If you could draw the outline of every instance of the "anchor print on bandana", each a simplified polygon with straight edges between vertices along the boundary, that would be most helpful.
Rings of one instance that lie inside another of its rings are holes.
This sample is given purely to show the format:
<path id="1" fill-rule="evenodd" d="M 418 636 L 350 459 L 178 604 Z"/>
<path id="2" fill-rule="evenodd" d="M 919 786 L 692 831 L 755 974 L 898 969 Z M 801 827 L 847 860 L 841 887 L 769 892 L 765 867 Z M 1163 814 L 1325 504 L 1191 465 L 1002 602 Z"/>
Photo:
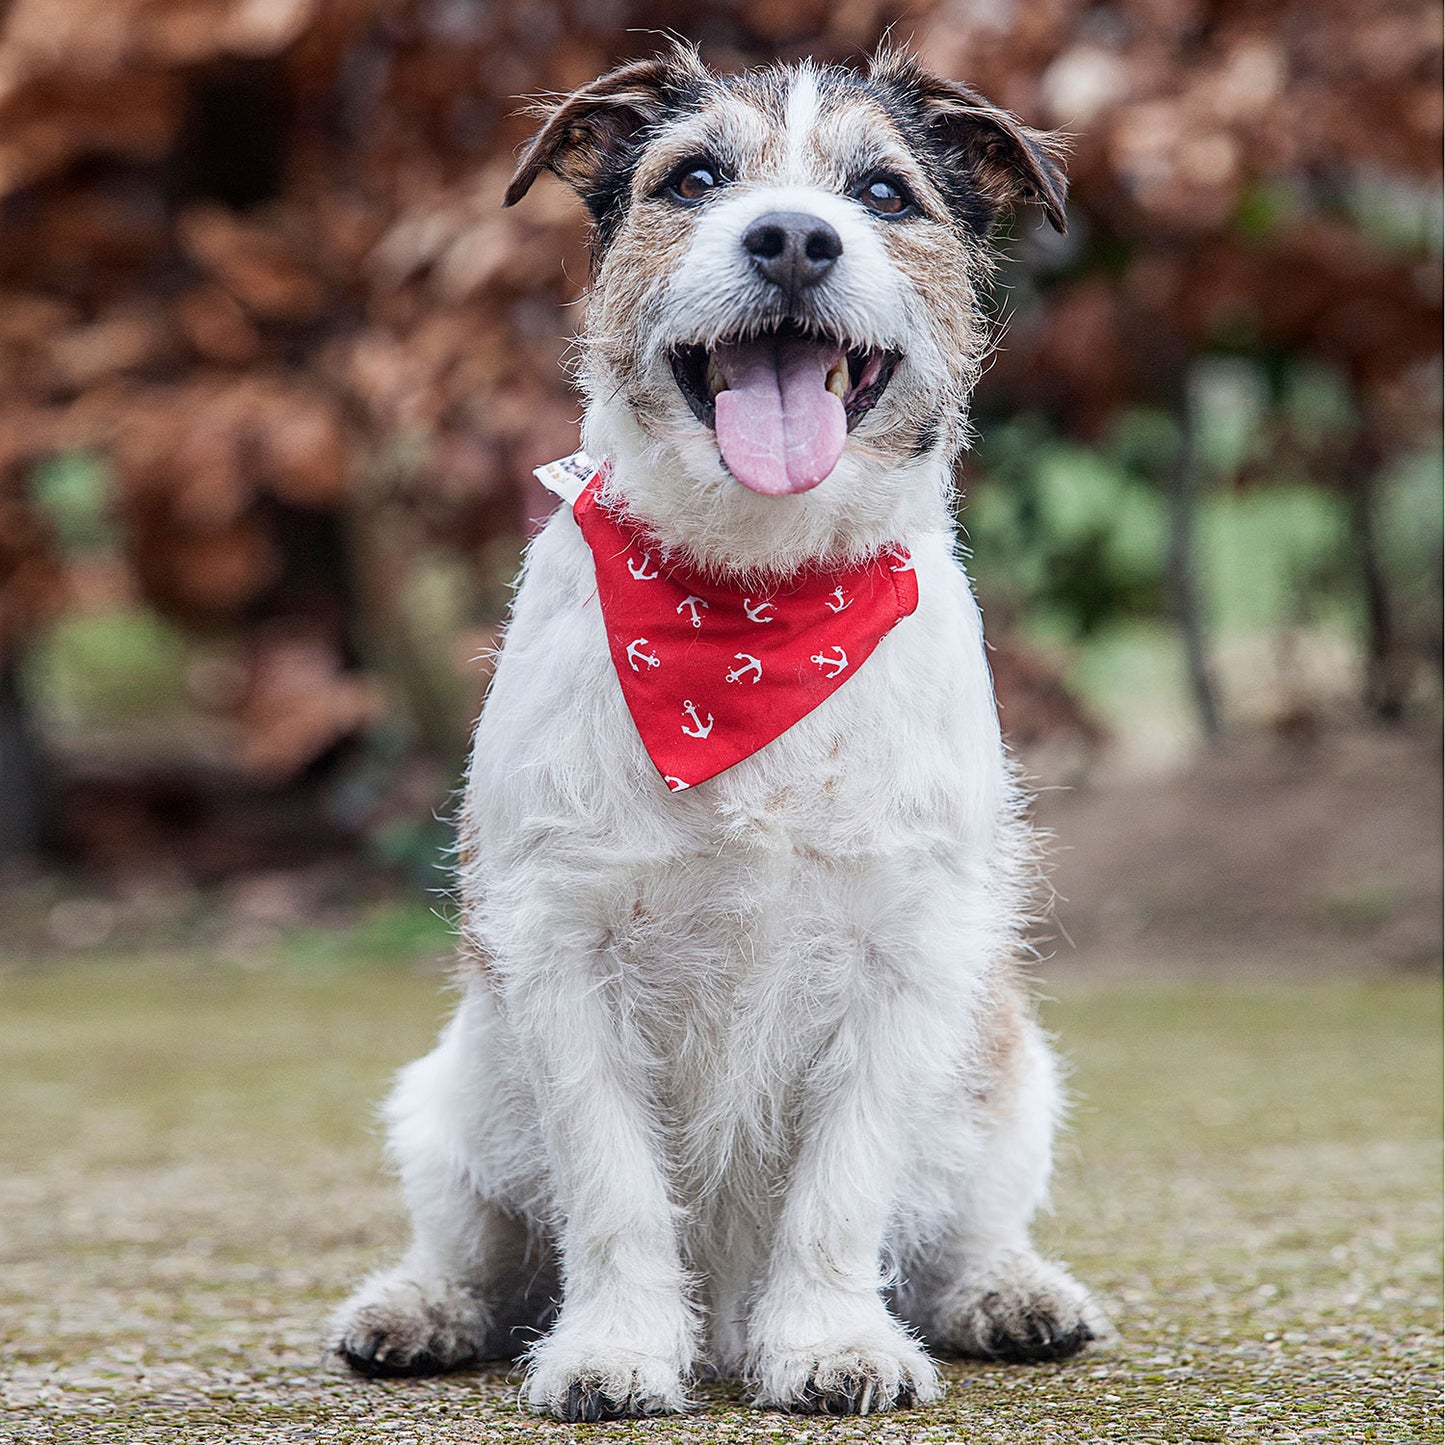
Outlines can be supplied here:
<path id="1" fill-rule="evenodd" d="M 648 645 L 647 638 L 639 638 L 628 644 L 626 651 L 627 660 L 633 671 L 639 671 L 641 665 L 652 668 L 660 666 L 660 659 L 644 650 Z"/>
<path id="2" fill-rule="evenodd" d="M 574 515 L 593 555 L 601 609 L 615 672 L 645 748 L 667 788 L 679 792 L 710 779 L 768 745 L 848 682 L 891 629 L 918 606 L 918 583 L 908 552 L 894 546 L 865 563 L 835 570 L 810 569 L 757 596 L 705 574 L 670 564 L 662 548 L 635 524 L 598 501 L 604 472 L 595 469 L 573 504 Z"/>

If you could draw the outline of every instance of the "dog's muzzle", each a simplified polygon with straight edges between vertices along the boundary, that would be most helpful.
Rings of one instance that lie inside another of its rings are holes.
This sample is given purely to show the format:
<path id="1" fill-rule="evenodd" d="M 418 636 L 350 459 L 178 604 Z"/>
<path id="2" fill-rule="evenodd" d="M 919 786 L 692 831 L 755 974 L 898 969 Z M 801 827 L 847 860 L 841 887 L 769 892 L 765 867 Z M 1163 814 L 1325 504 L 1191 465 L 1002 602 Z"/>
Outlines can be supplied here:
<path id="1" fill-rule="evenodd" d="M 852 427 L 878 402 L 900 358 L 897 353 L 853 345 L 846 338 L 824 333 L 802 320 L 740 326 L 733 336 L 711 346 L 681 345 L 670 356 L 675 379 L 693 414 L 715 431 L 722 459 L 734 477 L 753 491 L 777 497 L 807 491 L 821 482 L 834 470 Z M 778 293 L 772 313 L 796 316 L 806 310 L 807 293 L 826 279 L 845 249 L 837 230 L 822 218 L 802 212 L 772 212 L 751 221 L 740 240 L 751 269 Z"/>

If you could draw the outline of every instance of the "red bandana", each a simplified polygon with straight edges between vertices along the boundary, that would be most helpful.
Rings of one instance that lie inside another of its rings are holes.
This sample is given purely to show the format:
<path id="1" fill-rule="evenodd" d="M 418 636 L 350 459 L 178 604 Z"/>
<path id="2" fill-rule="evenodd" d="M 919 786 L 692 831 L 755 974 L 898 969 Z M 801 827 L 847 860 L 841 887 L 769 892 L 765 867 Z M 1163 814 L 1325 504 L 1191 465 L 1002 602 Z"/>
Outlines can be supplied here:
<path id="1" fill-rule="evenodd" d="M 625 699 L 648 754 L 671 789 L 680 790 L 712 777 L 768 745 L 850 679 L 897 622 L 917 609 L 918 585 L 908 552 L 899 546 L 861 565 L 835 571 L 807 571 L 783 585 L 749 596 L 727 583 L 662 564 L 646 536 L 597 502 L 603 471 L 594 469 L 574 502 L 574 514 L 594 557 L 600 602 L 612 657 Z"/>

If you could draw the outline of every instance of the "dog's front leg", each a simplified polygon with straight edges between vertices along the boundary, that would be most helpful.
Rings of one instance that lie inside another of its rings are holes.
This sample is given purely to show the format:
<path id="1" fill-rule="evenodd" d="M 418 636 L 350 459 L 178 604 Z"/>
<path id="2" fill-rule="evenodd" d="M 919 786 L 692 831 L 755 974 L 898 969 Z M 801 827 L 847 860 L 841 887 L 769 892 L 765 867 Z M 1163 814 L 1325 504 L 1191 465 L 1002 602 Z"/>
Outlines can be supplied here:
<path id="1" fill-rule="evenodd" d="M 863 1413 L 934 1401 L 943 1393 L 937 1369 L 914 1338 L 892 1315 L 881 1297 L 883 1242 L 920 1098 L 948 1055 L 949 1043 L 943 1014 L 910 983 L 901 983 L 857 1000 L 809 1076 L 796 1163 L 781 1210 L 765 1286 L 749 1322 L 749 1372 L 760 1404 L 797 1412 Z"/>
<path id="2" fill-rule="evenodd" d="M 679 1244 L 676 1214 L 669 1196 L 649 1093 L 647 1050 L 610 1003 L 602 957 L 582 952 L 569 959 L 556 950 L 521 976 L 514 972 L 504 989 L 507 1012 L 534 1088 L 558 1214 L 564 1300 L 554 1329 L 531 1350 L 524 1394 L 530 1406 L 571 1422 L 680 1411 L 688 1406 L 685 1384 L 693 1363 L 697 1331 Z"/>

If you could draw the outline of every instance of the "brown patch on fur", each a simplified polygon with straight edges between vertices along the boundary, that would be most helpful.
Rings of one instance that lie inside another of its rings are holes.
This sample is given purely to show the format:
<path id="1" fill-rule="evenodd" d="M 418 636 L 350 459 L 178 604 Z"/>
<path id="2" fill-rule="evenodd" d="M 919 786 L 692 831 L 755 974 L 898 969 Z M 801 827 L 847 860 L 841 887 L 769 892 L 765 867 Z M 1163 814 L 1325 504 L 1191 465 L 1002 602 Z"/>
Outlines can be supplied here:
<path id="1" fill-rule="evenodd" d="M 753 175 L 765 164 L 771 147 L 777 145 L 776 125 L 768 115 L 739 103 L 734 92 L 714 86 L 695 111 L 678 119 L 655 139 L 639 161 L 634 178 L 634 196 L 643 198 L 659 188 L 679 163 L 699 155 L 715 159 L 730 176 Z M 667 208 L 675 218 L 687 219 L 698 212 L 679 212 L 674 208 Z"/>
<path id="2" fill-rule="evenodd" d="M 453 972 L 460 977 L 490 976 L 494 970 L 495 960 L 491 952 L 477 941 L 474 931 L 468 928 L 465 913 L 461 921 L 460 933 Z"/>
<path id="3" fill-rule="evenodd" d="M 878 235 L 893 267 L 930 303 L 923 310 L 940 354 L 955 367 L 956 410 L 961 414 L 965 398 L 977 382 L 988 341 L 986 322 L 978 302 L 977 283 L 991 274 L 993 263 L 986 246 L 958 229 L 947 203 L 885 106 L 859 88 L 837 87 L 825 95 L 809 144 L 816 182 L 845 194 L 875 169 L 896 173 L 912 192 L 922 213 L 904 224 L 883 225 Z M 893 465 L 923 447 L 925 437 L 936 435 L 941 419 L 937 412 L 905 411 L 874 437 L 857 437 L 860 444 L 870 439 L 880 462 Z M 892 400 L 901 401 L 901 387 Z"/>
<path id="4" fill-rule="evenodd" d="M 1030 1000 L 1022 979 L 1013 971 L 1001 975 L 996 981 L 982 1013 L 978 1043 L 979 1072 L 981 1081 L 980 1096 L 986 1103 L 1000 1094 L 1006 1099 L 1011 1093 L 1008 1085 L 1017 1067 L 1027 1027 L 1032 1015 Z"/>
<path id="5" fill-rule="evenodd" d="M 773 179 L 783 158 L 778 150 L 786 90 L 771 71 L 731 78 L 727 85 L 711 83 L 694 109 L 661 130 L 651 141 L 633 173 L 629 207 L 588 298 L 584 342 L 608 373 L 624 380 L 634 414 L 645 430 L 660 436 L 678 405 L 670 377 L 662 378 L 660 388 L 648 384 L 637 372 L 637 319 L 663 291 L 692 244 L 694 230 L 707 208 L 684 209 L 654 196 L 680 163 L 694 156 L 710 156 L 733 178 L 753 182 Z"/>
<path id="6" fill-rule="evenodd" d="M 931 219 L 948 222 L 948 210 L 884 106 L 860 89 L 851 87 L 830 89 L 822 99 L 813 129 L 805 141 L 816 183 L 845 195 L 874 170 L 892 171 L 905 180 L 923 204 L 923 211 Z"/>
<path id="7" fill-rule="evenodd" d="M 659 204 L 634 204 L 589 296 L 583 341 L 609 373 L 623 380 L 633 412 L 645 427 L 664 406 L 673 402 L 671 394 L 660 395 L 638 370 L 636 317 L 646 306 L 649 299 L 665 288 L 667 278 L 677 269 L 691 244 L 696 214 Z M 663 380 L 666 387 L 673 388 L 670 375 Z"/>
<path id="8" fill-rule="evenodd" d="M 711 80 L 693 48 L 680 42 L 658 56 L 625 64 L 577 90 L 554 107 L 541 107 L 548 119 L 523 151 L 502 203 L 508 207 L 520 201 L 543 170 L 550 170 L 572 188 L 585 193 L 639 132 L 657 119 L 669 90 L 689 82 L 707 83 Z"/>

